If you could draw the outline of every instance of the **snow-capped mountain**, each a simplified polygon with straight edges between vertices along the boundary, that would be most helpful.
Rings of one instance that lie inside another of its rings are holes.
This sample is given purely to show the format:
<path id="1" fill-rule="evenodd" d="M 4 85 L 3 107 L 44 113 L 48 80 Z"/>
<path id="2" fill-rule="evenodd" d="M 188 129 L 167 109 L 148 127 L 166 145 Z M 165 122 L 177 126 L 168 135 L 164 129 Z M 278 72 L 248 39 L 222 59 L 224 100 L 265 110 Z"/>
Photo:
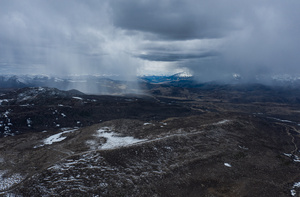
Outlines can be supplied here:
<path id="1" fill-rule="evenodd" d="M 185 72 L 181 72 L 176 74 L 168 76 L 167 75 L 159 76 L 154 75 L 148 76 L 143 76 L 139 78 L 147 82 L 152 83 L 160 83 L 176 81 L 185 80 L 192 80 L 193 78 L 193 76 L 189 73 Z"/>

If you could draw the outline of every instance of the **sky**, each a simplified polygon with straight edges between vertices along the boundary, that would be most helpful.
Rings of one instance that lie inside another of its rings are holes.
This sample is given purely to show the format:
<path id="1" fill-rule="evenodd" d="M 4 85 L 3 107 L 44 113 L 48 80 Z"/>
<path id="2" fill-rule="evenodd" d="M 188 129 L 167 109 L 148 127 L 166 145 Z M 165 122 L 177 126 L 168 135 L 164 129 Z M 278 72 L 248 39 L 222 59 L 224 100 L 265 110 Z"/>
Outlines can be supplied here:
<path id="1" fill-rule="evenodd" d="M 207 1 L 199 0 L 33 0 L 0 0 L 0 74 L 38 74 L 61 75 L 81 75 L 85 74 L 104 75 L 117 75 L 129 78 L 138 75 L 167 75 L 184 71 L 192 74 L 203 80 L 212 80 L 221 79 L 234 73 L 250 79 L 256 76 L 267 74 L 300 74 L 300 21 L 300 2 L 296 0 L 285 1 L 281 0 L 213 0 Z"/>

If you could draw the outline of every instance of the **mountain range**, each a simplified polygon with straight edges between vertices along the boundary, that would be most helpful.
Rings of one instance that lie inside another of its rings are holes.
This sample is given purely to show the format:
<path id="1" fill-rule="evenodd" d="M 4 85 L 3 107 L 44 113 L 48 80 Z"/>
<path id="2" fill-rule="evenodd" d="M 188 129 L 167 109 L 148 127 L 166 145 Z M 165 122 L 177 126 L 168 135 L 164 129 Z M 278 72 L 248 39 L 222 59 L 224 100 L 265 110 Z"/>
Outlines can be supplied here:
<path id="1" fill-rule="evenodd" d="M 295 85 L 268 85 L 256 83 L 245 83 L 236 78 L 234 83 L 207 82 L 203 83 L 196 81 L 194 76 L 173 75 L 175 76 L 143 76 L 136 82 L 118 81 L 97 76 L 74 77 L 65 79 L 45 76 L 2 76 L 3 86 L 0 90 L 0 196 L 169 196 L 258 196 L 300 196 L 300 90 Z M 95 94 L 80 91 L 72 88 L 74 84 L 92 84 L 93 90 L 106 88 L 106 92 Z"/>

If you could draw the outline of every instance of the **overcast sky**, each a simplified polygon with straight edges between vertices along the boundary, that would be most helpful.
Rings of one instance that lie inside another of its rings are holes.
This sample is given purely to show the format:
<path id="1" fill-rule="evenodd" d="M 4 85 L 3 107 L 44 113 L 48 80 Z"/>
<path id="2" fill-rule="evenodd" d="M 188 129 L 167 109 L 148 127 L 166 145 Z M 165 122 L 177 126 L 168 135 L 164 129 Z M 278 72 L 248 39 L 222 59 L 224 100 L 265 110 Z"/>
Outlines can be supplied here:
<path id="1" fill-rule="evenodd" d="M 21 74 L 27 73 L 38 74 L 123 74 L 170 74 L 182 71 L 188 71 L 206 80 L 221 78 L 226 75 L 237 73 L 247 77 L 268 73 L 279 74 L 300 74 L 300 11 L 300 0 L 226 0 L 125 0 L 0 0 L 0 73 Z"/>

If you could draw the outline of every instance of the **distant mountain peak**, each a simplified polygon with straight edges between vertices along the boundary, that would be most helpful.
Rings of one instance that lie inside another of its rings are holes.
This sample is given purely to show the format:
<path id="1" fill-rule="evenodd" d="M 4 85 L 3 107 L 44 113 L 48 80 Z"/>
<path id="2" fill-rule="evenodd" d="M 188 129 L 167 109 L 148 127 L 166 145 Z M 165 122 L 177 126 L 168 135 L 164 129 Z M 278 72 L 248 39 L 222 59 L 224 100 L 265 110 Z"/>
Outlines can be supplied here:
<path id="1" fill-rule="evenodd" d="M 183 71 L 185 72 L 180 72 L 173 75 L 173 76 L 182 77 L 192 77 L 193 75 L 191 73 L 187 72 Z"/>

